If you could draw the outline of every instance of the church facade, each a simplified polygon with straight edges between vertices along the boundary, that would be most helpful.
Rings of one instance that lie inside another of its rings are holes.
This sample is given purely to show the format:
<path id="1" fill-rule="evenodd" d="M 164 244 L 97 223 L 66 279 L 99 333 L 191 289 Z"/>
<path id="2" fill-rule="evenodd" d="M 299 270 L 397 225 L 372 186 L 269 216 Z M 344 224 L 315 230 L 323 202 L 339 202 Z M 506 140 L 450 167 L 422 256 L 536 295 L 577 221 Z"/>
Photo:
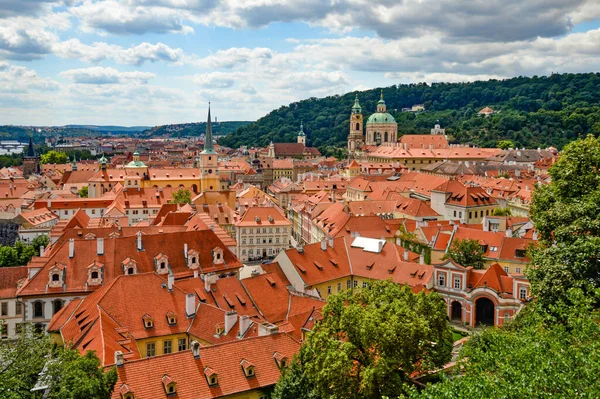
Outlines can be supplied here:
<path id="1" fill-rule="evenodd" d="M 357 95 L 351 112 L 350 123 L 350 133 L 348 139 L 348 150 L 350 154 L 354 154 L 355 152 L 360 150 L 363 145 L 374 146 L 378 146 L 384 143 L 393 143 L 397 142 L 398 134 L 398 127 L 394 117 L 388 113 L 385 102 L 383 98 L 383 93 L 381 93 L 380 99 L 377 104 L 376 112 L 367 119 L 365 133 L 363 133 L 363 119 L 362 110 Z"/>

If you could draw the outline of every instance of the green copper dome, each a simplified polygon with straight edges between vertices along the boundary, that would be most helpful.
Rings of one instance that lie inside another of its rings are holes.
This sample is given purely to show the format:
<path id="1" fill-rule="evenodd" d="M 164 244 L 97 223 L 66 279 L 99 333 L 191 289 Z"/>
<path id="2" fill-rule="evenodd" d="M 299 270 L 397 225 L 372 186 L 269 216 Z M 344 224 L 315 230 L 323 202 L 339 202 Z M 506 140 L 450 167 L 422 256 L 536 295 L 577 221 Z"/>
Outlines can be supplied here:
<path id="1" fill-rule="evenodd" d="M 388 113 L 374 113 L 367 119 L 367 124 L 375 123 L 384 124 L 396 124 L 395 118 L 390 114 Z"/>
<path id="2" fill-rule="evenodd" d="M 358 94 L 356 94 L 354 105 L 353 104 L 352 111 L 354 113 L 361 113 L 361 107 L 359 103 L 358 96 Z"/>
<path id="3" fill-rule="evenodd" d="M 141 161 L 137 160 L 135 160 L 130 162 L 124 167 L 129 168 L 142 168 L 146 167 L 145 163 Z"/>
<path id="4" fill-rule="evenodd" d="M 301 136 L 305 136 L 305 134 L 303 130 L 303 124 L 301 121 L 300 130 L 300 131 L 298 135 Z"/>

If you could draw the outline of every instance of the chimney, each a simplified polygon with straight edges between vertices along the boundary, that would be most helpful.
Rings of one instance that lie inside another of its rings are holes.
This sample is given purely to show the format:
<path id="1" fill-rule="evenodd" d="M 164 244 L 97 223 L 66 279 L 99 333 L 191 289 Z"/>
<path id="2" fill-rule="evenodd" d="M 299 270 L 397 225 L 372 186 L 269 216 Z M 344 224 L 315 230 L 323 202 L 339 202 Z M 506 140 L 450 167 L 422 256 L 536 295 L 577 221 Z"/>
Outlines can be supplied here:
<path id="1" fill-rule="evenodd" d="M 167 286 L 169 291 L 173 291 L 174 279 L 174 275 L 170 273 L 168 276 Z"/>
<path id="2" fill-rule="evenodd" d="M 425 265 L 424 254 L 424 250 L 422 250 L 419 258 L 419 263 L 423 265 L 424 263 Z"/>
<path id="3" fill-rule="evenodd" d="M 258 324 L 258 336 L 261 336 L 272 335 L 278 332 L 278 327 L 272 324 L 268 323 L 264 324 Z"/>
<path id="4" fill-rule="evenodd" d="M 193 339 L 190 343 L 190 347 L 192 351 L 194 359 L 200 359 L 200 345 L 198 341 L 194 340 Z"/>
<path id="5" fill-rule="evenodd" d="M 246 333 L 250 327 L 252 323 L 252 322 L 249 316 L 245 315 L 241 316 L 239 316 L 239 326 L 238 338 L 242 338 Z"/>
<path id="6" fill-rule="evenodd" d="M 104 238 L 97 238 L 97 255 L 104 255 Z"/>
<path id="7" fill-rule="evenodd" d="M 298 243 L 296 247 L 297 252 L 302 254 L 304 251 L 302 244 Z"/>
<path id="8" fill-rule="evenodd" d="M 43 245 L 39 247 L 39 256 L 42 257 L 44 256 L 45 248 Z"/>
<path id="9" fill-rule="evenodd" d="M 327 240 L 324 236 L 321 240 L 321 250 L 326 251 L 327 247 Z"/>
<path id="10" fill-rule="evenodd" d="M 186 314 L 188 318 L 190 318 L 194 316 L 196 311 L 196 299 L 194 294 L 190 293 L 188 293 L 186 297 Z"/>
<path id="11" fill-rule="evenodd" d="M 381 253 L 383 249 L 385 242 L 386 241 L 380 240 L 378 242 L 378 253 Z"/>
<path id="12" fill-rule="evenodd" d="M 74 239 L 72 238 L 70 239 L 69 240 L 69 258 L 73 258 L 74 256 Z"/>
<path id="13" fill-rule="evenodd" d="M 143 233 L 139 232 L 137 234 L 137 251 L 142 251 L 143 247 L 142 242 L 142 234 Z"/>
<path id="14" fill-rule="evenodd" d="M 118 367 L 122 367 L 124 364 L 124 357 L 122 351 L 115 351 L 114 354 L 114 361 L 116 366 Z"/>
<path id="15" fill-rule="evenodd" d="M 329 246 L 332 248 L 334 248 L 334 239 L 333 237 L 329 237 Z"/>
<path id="16" fill-rule="evenodd" d="M 233 327 L 236 323 L 238 319 L 238 316 L 236 311 L 232 310 L 230 311 L 225 313 L 224 320 L 224 333 L 227 334 Z"/>
<path id="17" fill-rule="evenodd" d="M 205 275 L 204 280 L 204 288 L 206 292 L 210 292 L 211 282 L 210 284 L 209 277 Z"/>
<path id="18" fill-rule="evenodd" d="M 188 244 L 186 243 L 184 243 L 184 255 L 185 259 L 187 259 L 188 253 Z"/>
<path id="19" fill-rule="evenodd" d="M 194 278 L 198 278 L 198 270 L 194 270 Z"/>
<path id="20" fill-rule="evenodd" d="M 52 204 L 52 200 L 50 199 L 48 199 L 47 202 L 47 208 L 48 208 L 50 209 Z"/>
<path id="21" fill-rule="evenodd" d="M 404 260 L 404 261 L 408 262 L 409 258 L 409 252 L 407 248 L 405 248 L 404 251 L 404 256 L 403 254 Z"/>
<path id="22" fill-rule="evenodd" d="M 534 240 L 538 240 L 538 235 L 537 231 L 534 230 L 532 234 L 532 239 Z"/>
<path id="23" fill-rule="evenodd" d="M 505 233 L 506 237 L 512 237 L 512 229 L 513 228 L 509 227 L 507 228 Z"/>

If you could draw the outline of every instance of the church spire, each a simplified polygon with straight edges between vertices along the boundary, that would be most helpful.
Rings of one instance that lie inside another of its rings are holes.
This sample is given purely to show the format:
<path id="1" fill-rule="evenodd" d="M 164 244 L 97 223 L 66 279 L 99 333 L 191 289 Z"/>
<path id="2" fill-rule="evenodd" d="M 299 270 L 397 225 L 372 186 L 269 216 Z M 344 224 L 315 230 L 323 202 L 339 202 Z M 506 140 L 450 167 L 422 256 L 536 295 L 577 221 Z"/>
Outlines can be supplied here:
<path id="1" fill-rule="evenodd" d="M 359 103 L 358 94 L 356 94 L 354 103 L 352 109 L 352 113 L 355 114 L 361 114 L 362 110 L 360 105 Z"/>
<path id="2" fill-rule="evenodd" d="M 215 154 L 214 147 L 213 148 L 212 127 L 211 116 L 210 107 L 210 103 L 209 101 L 208 114 L 206 129 L 206 133 L 205 138 L 204 149 L 201 153 L 208 154 Z"/>
<path id="3" fill-rule="evenodd" d="M 27 152 L 27 156 L 30 157 L 35 157 L 34 145 L 33 143 L 32 136 L 30 136 L 29 143 L 28 151 Z"/>

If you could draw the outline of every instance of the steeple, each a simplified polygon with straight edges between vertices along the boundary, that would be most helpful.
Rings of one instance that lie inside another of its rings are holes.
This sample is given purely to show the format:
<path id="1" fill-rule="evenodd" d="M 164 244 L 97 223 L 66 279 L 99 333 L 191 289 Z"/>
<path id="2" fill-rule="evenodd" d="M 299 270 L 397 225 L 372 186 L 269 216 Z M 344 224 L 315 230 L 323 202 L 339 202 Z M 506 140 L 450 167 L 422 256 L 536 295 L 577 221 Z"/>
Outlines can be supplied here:
<path id="1" fill-rule="evenodd" d="M 352 108 L 352 113 L 355 114 L 360 114 L 362 111 L 361 107 L 359 103 L 358 94 L 356 94 L 355 100 L 354 104 Z"/>
<path id="2" fill-rule="evenodd" d="M 300 130 L 299 135 L 301 136 L 305 136 L 305 134 L 303 130 L 303 124 L 301 120 Z"/>
<path id="3" fill-rule="evenodd" d="M 208 114 L 205 139 L 203 154 L 217 154 L 214 150 L 213 144 L 212 129 L 211 115 L 210 108 L 210 101 L 209 103 Z"/>
<path id="4" fill-rule="evenodd" d="M 29 157 L 33 157 L 37 156 L 35 154 L 34 146 L 32 138 L 32 136 L 30 136 L 29 143 L 28 151 L 27 152 L 27 156 Z"/>
<path id="5" fill-rule="evenodd" d="M 385 113 L 386 111 L 386 106 L 385 102 L 383 98 L 383 90 L 381 90 L 380 97 L 380 99 L 377 104 L 377 112 L 380 113 Z"/>
<path id="6" fill-rule="evenodd" d="M 306 136 L 303 130 L 303 124 L 301 120 L 300 131 L 297 137 L 297 142 L 306 146 Z"/>

